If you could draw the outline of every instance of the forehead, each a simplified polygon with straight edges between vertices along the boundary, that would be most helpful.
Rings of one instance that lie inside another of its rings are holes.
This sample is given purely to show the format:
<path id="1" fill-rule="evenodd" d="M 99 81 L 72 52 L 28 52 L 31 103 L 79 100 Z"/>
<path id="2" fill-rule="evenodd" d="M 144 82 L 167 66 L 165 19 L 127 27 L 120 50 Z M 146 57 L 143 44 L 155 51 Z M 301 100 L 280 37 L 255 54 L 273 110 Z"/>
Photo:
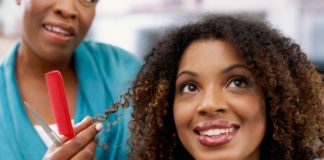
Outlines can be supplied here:
<path id="1" fill-rule="evenodd" d="M 211 68 L 209 67 L 216 68 L 221 68 L 234 64 L 245 64 L 245 59 L 238 54 L 231 44 L 221 40 L 217 40 L 210 39 L 206 40 L 196 41 L 192 43 L 186 48 L 182 57 L 180 63 L 179 69 L 184 68 L 193 68 L 197 67 L 201 68 L 206 67 Z"/>

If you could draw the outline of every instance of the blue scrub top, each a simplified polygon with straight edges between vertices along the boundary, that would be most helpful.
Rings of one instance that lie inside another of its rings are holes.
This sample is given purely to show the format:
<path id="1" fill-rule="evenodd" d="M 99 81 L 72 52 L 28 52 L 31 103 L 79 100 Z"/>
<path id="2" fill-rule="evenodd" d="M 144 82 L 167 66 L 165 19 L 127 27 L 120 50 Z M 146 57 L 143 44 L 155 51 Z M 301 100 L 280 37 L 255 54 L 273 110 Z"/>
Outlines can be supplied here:
<path id="1" fill-rule="evenodd" d="M 78 81 L 77 102 L 76 110 L 73 117 L 75 122 L 80 122 L 86 115 L 94 116 L 98 114 L 103 114 L 108 107 L 115 102 L 119 101 L 119 96 L 125 92 L 139 69 L 140 64 L 136 58 L 124 50 L 110 45 L 88 41 L 84 41 L 77 48 L 73 57 Z M 24 110 L 22 100 L 20 96 L 15 75 L 15 64 L 17 53 L 20 44 L 18 41 L 7 56 L 0 63 L 0 159 L 19 159 L 38 160 L 42 158 L 47 150 L 46 146 L 37 133 Z M 109 127 L 110 132 L 103 132 L 105 135 L 103 142 L 109 145 L 108 151 L 97 146 L 96 157 L 99 159 L 127 159 L 127 155 L 129 148 L 126 142 L 129 136 L 128 123 L 130 116 L 131 109 L 127 109 L 123 112 L 119 111 L 119 113 L 111 115 L 108 121 L 112 122 L 116 120 L 118 114 L 124 114 L 117 125 Z"/>

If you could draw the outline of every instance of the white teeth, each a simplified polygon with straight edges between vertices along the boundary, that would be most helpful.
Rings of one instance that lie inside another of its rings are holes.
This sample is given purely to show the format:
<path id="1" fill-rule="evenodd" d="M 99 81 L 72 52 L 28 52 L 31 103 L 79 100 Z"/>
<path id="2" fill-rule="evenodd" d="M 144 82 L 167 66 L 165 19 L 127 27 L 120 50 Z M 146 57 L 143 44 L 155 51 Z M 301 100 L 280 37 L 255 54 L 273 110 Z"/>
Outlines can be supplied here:
<path id="1" fill-rule="evenodd" d="M 234 131 L 236 129 L 232 128 L 227 128 L 229 129 L 212 129 L 201 131 L 199 133 L 200 135 L 209 136 L 217 136 L 223 134 L 227 134 Z"/>
<path id="2" fill-rule="evenodd" d="M 62 28 L 54 26 L 49 25 L 45 25 L 45 28 L 49 31 L 58 33 L 68 36 L 71 34 L 67 31 L 62 29 Z"/>

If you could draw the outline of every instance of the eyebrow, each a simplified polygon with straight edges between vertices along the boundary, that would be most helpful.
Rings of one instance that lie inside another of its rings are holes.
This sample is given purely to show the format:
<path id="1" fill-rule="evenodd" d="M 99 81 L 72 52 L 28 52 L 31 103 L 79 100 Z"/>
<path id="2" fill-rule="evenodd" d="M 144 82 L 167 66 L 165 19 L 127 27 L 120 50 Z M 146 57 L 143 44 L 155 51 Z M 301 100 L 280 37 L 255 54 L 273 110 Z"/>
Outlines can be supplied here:
<path id="1" fill-rule="evenodd" d="M 186 74 L 190 75 L 194 77 L 197 77 L 198 75 L 196 73 L 189 71 L 186 70 L 181 72 L 177 75 L 176 79 L 178 79 L 178 77 L 180 77 L 182 75 Z"/>
<path id="2" fill-rule="evenodd" d="M 248 70 L 251 70 L 245 65 L 239 64 L 236 64 L 232 65 L 222 70 L 221 73 L 224 74 L 229 72 L 237 68 L 244 68 Z M 180 72 L 176 77 L 177 80 L 179 76 L 180 78 L 180 76 L 185 74 L 190 75 L 194 77 L 196 77 L 199 75 L 194 72 L 185 70 L 185 71 Z"/>
<path id="3" fill-rule="evenodd" d="M 228 67 L 221 71 L 222 74 L 227 73 L 237 68 L 245 68 L 245 69 L 250 71 L 250 68 L 249 70 L 248 66 L 241 64 L 236 64 L 232 65 Z"/>

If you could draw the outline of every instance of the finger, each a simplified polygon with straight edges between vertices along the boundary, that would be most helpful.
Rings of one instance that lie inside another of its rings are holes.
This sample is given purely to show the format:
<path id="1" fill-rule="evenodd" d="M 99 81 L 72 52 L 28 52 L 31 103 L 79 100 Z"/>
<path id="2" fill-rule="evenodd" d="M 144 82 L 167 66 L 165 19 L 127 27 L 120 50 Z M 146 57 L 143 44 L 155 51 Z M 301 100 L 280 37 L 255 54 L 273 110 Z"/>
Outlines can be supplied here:
<path id="1" fill-rule="evenodd" d="M 92 124 L 93 124 L 92 121 L 93 123 L 93 118 L 88 116 L 86 116 L 82 121 L 76 124 L 73 128 L 74 132 L 77 134 Z"/>
<path id="2" fill-rule="evenodd" d="M 76 134 L 77 134 L 92 124 L 93 118 L 88 116 L 86 116 L 82 121 L 76 124 L 73 128 L 73 129 L 75 133 Z M 62 143 L 64 143 L 69 139 L 63 135 L 58 135 L 61 140 Z"/>
<path id="3" fill-rule="evenodd" d="M 57 148 L 61 147 L 59 146 L 53 142 L 52 143 L 49 147 L 46 153 L 51 153 L 55 151 L 56 149 L 57 151 Z M 57 135 L 61 141 L 62 144 L 66 142 L 68 140 L 65 136 L 61 135 Z"/>
<path id="4" fill-rule="evenodd" d="M 64 152 L 64 150 L 60 149 L 58 151 L 59 146 L 58 146 L 53 143 L 48 149 L 44 157 L 44 159 L 56 159 L 54 158 L 62 159 L 73 156 L 72 153 L 74 152 Z M 77 134 L 88 127 L 92 124 L 93 118 L 86 116 L 83 120 L 74 126 L 74 132 Z M 63 144 L 68 140 L 65 136 L 61 135 L 58 135 L 60 138 Z"/>
<path id="5" fill-rule="evenodd" d="M 53 157 L 59 159 L 63 159 L 70 158 L 75 155 L 79 152 L 89 143 L 93 140 L 95 135 L 101 130 L 102 126 L 101 122 L 96 124 L 93 124 L 91 125 L 87 128 L 81 131 L 77 136 L 70 140 L 66 142 L 61 146 L 57 148 L 57 150 L 53 153 Z"/>
<path id="6" fill-rule="evenodd" d="M 88 116 L 86 116 L 82 121 L 76 124 L 73 128 L 74 132 L 77 134 L 81 131 L 85 129 L 87 127 L 92 124 L 93 118 L 92 118 Z M 51 151 L 53 151 L 57 149 L 59 147 L 53 143 L 49 148 L 48 150 Z M 69 139 L 63 135 L 58 135 L 61 140 L 62 143 L 64 143 Z"/>
<path id="7" fill-rule="evenodd" d="M 59 146 L 54 143 L 52 143 L 45 154 L 43 158 L 43 160 L 51 160 L 55 159 L 55 151 L 61 146 Z M 62 143 L 64 143 L 68 140 L 67 139 L 66 137 L 62 135 L 58 135 L 61 140 Z"/>
<path id="8" fill-rule="evenodd" d="M 72 160 L 92 160 L 94 158 L 95 154 L 96 147 L 96 143 L 95 141 L 91 141 L 91 142 L 73 157 Z"/>

